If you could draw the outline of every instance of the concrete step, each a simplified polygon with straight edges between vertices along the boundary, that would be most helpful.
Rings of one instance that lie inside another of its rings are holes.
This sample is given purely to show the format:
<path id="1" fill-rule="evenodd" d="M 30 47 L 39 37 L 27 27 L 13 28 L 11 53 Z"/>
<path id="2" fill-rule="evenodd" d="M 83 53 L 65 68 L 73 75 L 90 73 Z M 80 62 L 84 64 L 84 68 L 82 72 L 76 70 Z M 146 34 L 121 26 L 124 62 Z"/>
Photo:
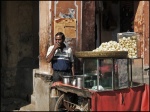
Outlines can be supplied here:
<path id="1" fill-rule="evenodd" d="M 35 111 L 35 105 L 34 104 L 31 104 L 21 107 L 19 111 Z"/>
<path id="2" fill-rule="evenodd" d="M 36 101 L 35 96 L 35 94 L 32 94 L 31 97 L 31 104 L 34 104 L 35 106 L 35 99 Z"/>

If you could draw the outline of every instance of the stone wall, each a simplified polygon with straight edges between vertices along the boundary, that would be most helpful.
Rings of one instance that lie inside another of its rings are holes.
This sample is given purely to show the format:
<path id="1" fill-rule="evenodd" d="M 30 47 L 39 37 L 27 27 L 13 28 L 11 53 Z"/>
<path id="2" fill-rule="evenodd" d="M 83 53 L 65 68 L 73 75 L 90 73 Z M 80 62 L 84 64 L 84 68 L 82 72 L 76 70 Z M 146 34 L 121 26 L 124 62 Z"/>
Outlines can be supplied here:
<path id="1" fill-rule="evenodd" d="M 39 38 L 38 34 L 39 26 L 39 11 L 38 6 L 39 8 L 39 4 L 38 2 L 26 1 L 2 1 L 1 4 L 1 96 L 6 97 L 21 97 L 25 98 L 30 94 L 31 94 L 33 89 L 32 82 L 32 72 L 33 68 L 38 68 L 38 64 L 39 44 Z"/>

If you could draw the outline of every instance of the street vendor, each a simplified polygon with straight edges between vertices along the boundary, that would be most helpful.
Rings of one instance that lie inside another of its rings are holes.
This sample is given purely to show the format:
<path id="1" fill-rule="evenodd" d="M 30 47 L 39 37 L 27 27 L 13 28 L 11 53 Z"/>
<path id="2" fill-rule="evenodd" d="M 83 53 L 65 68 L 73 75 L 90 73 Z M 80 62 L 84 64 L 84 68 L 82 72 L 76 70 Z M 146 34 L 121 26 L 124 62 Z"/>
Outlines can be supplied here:
<path id="1" fill-rule="evenodd" d="M 48 49 L 46 57 L 46 60 L 49 64 L 50 62 L 52 63 L 52 67 L 54 72 L 53 73 L 53 82 L 60 81 L 64 80 L 63 79 L 63 76 L 74 76 L 74 60 L 73 55 L 72 48 L 68 47 L 64 42 L 65 42 L 65 36 L 62 32 L 58 32 L 55 36 L 55 40 L 54 45 L 50 46 Z"/>

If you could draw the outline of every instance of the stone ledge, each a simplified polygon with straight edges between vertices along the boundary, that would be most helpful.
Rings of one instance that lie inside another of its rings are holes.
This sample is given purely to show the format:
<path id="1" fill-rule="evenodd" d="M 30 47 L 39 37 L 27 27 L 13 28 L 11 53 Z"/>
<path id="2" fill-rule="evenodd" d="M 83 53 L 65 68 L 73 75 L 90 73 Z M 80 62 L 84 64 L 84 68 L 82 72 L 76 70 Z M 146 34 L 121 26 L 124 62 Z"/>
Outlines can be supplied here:
<path id="1" fill-rule="evenodd" d="M 29 105 L 22 107 L 21 107 L 19 111 L 34 111 L 35 109 L 35 105 L 33 104 L 29 104 Z"/>

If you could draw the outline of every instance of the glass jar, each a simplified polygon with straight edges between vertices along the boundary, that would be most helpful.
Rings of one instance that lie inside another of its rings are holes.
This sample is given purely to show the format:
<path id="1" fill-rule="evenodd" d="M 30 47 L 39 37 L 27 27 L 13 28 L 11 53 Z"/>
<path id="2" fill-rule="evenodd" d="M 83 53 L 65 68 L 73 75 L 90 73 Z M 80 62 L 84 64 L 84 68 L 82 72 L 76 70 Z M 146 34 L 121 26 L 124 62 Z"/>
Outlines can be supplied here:
<path id="1" fill-rule="evenodd" d="M 117 38 L 119 43 L 122 47 L 127 49 L 128 51 L 128 57 L 131 58 L 138 58 L 139 57 L 140 59 L 140 50 L 137 48 L 140 47 L 140 42 L 139 38 L 140 40 L 140 35 L 138 33 L 134 32 L 122 32 L 124 33 L 119 33 L 117 34 Z"/>

